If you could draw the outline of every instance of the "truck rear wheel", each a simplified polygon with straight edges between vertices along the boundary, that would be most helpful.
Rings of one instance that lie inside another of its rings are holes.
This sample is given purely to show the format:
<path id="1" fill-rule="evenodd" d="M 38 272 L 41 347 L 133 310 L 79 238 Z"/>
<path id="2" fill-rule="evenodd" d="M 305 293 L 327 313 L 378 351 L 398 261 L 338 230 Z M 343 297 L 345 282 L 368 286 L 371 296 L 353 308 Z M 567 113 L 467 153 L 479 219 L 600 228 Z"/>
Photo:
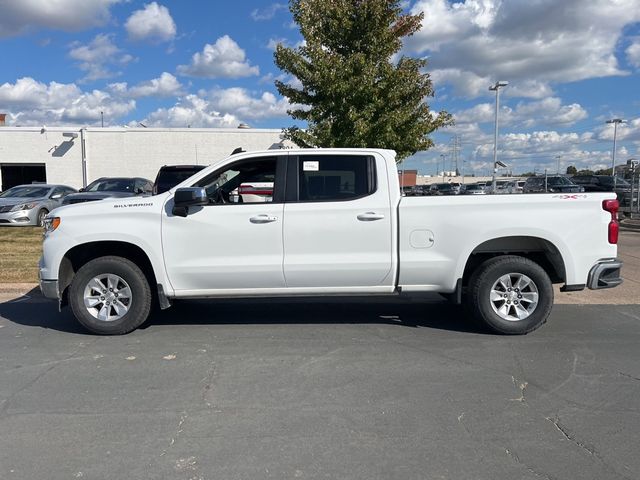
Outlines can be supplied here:
<path id="1" fill-rule="evenodd" d="M 69 303 L 76 319 L 86 328 L 94 333 L 105 335 L 117 335 L 129 333 L 139 327 L 147 318 L 151 309 L 152 296 L 149 284 L 145 275 L 134 263 L 127 259 L 115 256 L 106 256 L 97 258 L 88 262 L 78 270 L 72 282 L 69 292 Z"/>
<path id="2" fill-rule="evenodd" d="M 510 255 L 497 257 L 487 260 L 476 269 L 469 280 L 467 301 L 471 311 L 475 318 L 494 332 L 504 334 L 526 334 L 538 328 L 546 322 L 553 304 L 553 287 L 549 276 L 540 265 L 524 257 Z"/>

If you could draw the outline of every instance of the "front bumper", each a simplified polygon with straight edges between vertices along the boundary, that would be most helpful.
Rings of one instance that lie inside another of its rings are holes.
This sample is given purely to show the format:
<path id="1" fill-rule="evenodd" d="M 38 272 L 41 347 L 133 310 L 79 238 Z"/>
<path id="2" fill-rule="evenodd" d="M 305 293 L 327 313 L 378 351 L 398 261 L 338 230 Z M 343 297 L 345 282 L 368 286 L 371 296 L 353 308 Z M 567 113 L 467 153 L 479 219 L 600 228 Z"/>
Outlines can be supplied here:
<path id="1" fill-rule="evenodd" d="M 32 226 L 37 225 L 37 213 L 34 208 L 30 210 L 24 210 L 12 212 L 0 213 L 0 226 Z"/>
<path id="2" fill-rule="evenodd" d="M 599 262 L 591 268 L 588 278 L 587 287 L 592 290 L 599 289 L 612 288 L 619 285 L 624 281 L 621 277 L 621 270 L 623 262 L 617 259 L 612 259 Z"/>
<path id="3" fill-rule="evenodd" d="M 41 257 L 39 264 L 39 283 L 40 289 L 44 297 L 51 299 L 60 299 L 58 288 L 58 280 L 43 279 L 42 275 L 43 265 L 43 260 Z"/>

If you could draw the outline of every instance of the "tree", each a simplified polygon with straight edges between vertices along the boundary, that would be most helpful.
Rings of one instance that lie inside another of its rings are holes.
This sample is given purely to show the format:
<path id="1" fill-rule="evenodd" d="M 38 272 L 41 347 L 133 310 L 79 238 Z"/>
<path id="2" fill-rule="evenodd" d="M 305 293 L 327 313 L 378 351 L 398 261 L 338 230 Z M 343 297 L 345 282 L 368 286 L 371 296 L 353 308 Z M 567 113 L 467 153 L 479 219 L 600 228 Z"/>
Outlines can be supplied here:
<path id="1" fill-rule="evenodd" d="M 302 46 L 295 48 L 278 45 L 274 54 L 275 63 L 281 69 L 300 81 L 301 87 L 277 80 L 275 84 L 280 94 L 288 98 L 294 107 L 288 111 L 293 119 L 305 121 L 308 125 L 306 131 L 296 126 L 285 129 L 285 136 L 301 147 L 372 147 L 395 149 L 399 160 L 434 145 L 428 135 L 438 128 L 452 123 L 452 116 L 443 110 L 433 116 L 425 99 L 434 95 L 433 86 L 429 75 L 420 71 L 426 67 L 426 60 L 402 56 L 394 64 L 394 56 L 402 49 L 402 39 L 413 34 L 421 28 L 422 15 L 407 15 L 402 13 L 399 0 L 290 0 L 290 9 L 305 41 Z"/>
<path id="2" fill-rule="evenodd" d="M 566 174 L 571 175 L 575 175 L 577 174 L 577 170 L 575 166 L 571 165 L 569 166 L 568 166 L 566 170 Z"/>

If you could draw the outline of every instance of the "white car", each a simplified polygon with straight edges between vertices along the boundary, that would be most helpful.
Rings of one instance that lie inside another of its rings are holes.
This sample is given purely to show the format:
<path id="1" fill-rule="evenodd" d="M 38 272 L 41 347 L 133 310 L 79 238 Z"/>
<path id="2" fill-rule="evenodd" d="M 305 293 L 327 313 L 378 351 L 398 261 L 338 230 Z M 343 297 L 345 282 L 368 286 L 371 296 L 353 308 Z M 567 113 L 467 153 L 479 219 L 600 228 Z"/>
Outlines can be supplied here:
<path id="1" fill-rule="evenodd" d="M 44 296 L 68 302 L 77 320 L 92 332 L 103 334 L 125 334 L 145 323 L 155 298 L 161 308 L 169 307 L 173 299 L 270 296 L 393 295 L 431 292 L 445 294 L 453 303 L 467 302 L 473 315 L 495 332 L 524 335 L 546 322 L 553 304 L 553 283 L 563 284 L 561 291 L 608 288 L 621 284 L 621 262 L 617 260 L 618 204 L 614 193 L 519 195 L 515 196 L 487 195 L 472 199 L 464 195 L 401 197 L 394 151 L 373 149 L 294 149 L 283 151 L 245 152 L 217 162 L 165 193 L 151 197 L 112 199 L 63 207 L 47 217 L 39 275 Z M 230 193 L 248 183 L 255 189 L 239 203 L 230 202 Z M 273 182 L 271 195 L 255 194 L 260 182 Z"/>

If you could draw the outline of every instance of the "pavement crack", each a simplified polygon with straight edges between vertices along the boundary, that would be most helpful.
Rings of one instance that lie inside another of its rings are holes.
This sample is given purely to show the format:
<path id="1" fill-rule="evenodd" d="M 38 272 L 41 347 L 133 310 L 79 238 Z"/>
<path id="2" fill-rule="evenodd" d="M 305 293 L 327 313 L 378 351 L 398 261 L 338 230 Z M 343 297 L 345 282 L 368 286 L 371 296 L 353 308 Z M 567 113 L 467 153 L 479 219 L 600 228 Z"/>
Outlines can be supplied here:
<path id="1" fill-rule="evenodd" d="M 568 430 L 560 421 L 561 420 L 557 417 L 545 417 L 548 421 L 552 423 L 561 434 L 569 441 L 598 460 L 603 465 L 624 478 L 628 479 L 630 478 L 617 471 L 613 466 L 608 463 L 594 447 L 588 445 L 577 439 L 575 435 Z"/>
<path id="2" fill-rule="evenodd" d="M 209 365 L 209 368 L 205 377 L 201 381 L 204 385 L 201 392 L 201 399 L 204 404 L 209 408 L 213 407 L 210 401 L 209 403 L 207 396 L 210 391 L 213 384 L 213 380 L 216 374 L 215 362 L 212 360 Z"/>
<path id="3" fill-rule="evenodd" d="M 520 390 L 520 397 L 518 398 L 509 399 L 512 401 L 515 401 L 523 403 L 526 403 L 525 392 L 527 388 L 528 384 L 528 382 L 521 382 L 516 380 L 516 379 L 512 374 L 511 378 L 514 385 L 516 389 Z"/>
<path id="4" fill-rule="evenodd" d="M 168 449 L 174 445 L 179 438 L 183 432 L 183 426 L 188 416 L 186 412 L 184 412 L 180 415 L 180 419 L 174 433 L 171 437 L 167 446 L 160 454 L 159 456 L 163 456 L 167 453 Z"/>
<path id="5" fill-rule="evenodd" d="M 554 480 L 555 477 L 553 477 L 543 472 L 537 470 L 531 466 L 521 461 L 519 457 L 516 453 L 512 451 L 507 448 L 504 449 L 506 453 L 515 463 L 524 467 L 528 471 L 538 477 L 543 478 L 549 480 Z"/>
<path id="6" fill-rule="evenodd" d="M 624 377 L 639 381 L 640 381 L 640 378 L 622 372 L 618 372 L 619 375 Z"/>

